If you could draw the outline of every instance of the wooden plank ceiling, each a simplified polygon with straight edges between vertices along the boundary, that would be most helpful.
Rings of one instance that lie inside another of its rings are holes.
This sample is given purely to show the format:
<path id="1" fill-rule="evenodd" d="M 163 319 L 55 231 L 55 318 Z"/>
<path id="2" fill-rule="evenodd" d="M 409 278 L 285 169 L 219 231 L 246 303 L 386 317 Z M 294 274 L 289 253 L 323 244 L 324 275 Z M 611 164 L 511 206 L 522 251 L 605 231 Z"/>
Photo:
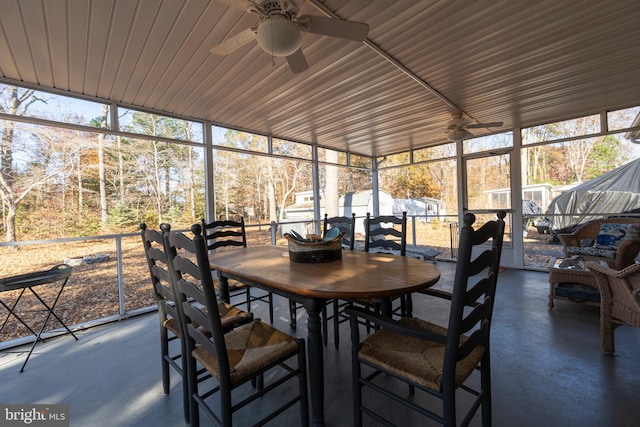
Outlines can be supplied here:
<path id="1" fill-rule="evenodd" d="M 640 8 L 636 1 L 537 1 L 313 0 L 304 1 L 298 14 L 334 16 L 367 23 L 371 29 L 365 43 L 306 33 L 301 45 L 310 67 L 304 73 L 292 74 L 283 58 L 272 58 L 252 42 L 223 57 L 210 54 L 210 48 L 258 22 L 257 16 L 215 0 L 0 0 L 0 77 L 89 96 L 234 127 L 365 155 L 384 155 L 445 142 L 445 131 L 452 109 L 458 109 L 476 121 L 503 121 L 500 131 L 640 104 Z M 475 135 L 487 134 L 488 129 L 475 129 Z"/>

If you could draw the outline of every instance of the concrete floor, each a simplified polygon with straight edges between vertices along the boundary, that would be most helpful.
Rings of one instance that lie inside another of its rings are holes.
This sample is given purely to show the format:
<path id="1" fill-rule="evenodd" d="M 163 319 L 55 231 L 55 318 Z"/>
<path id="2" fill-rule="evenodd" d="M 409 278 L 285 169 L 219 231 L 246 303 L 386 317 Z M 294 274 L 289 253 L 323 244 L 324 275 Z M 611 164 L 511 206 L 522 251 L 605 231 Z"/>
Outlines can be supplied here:
<path id="1" fill-rule="evenodd" d="M 558 300 L 553 310 L 547 309 L 548 275 L 539 272 L 508 270 L 500 273 L 492 333 L 493 426 L 525 427 L 582 426 L 636 426 L 640 424 L 640 331 L 623 326 L 616 330 L 617 355 L 613 357 L 602 354 L 600 348 L 598 308 Z M 79 332 L 77 342 L 67 335 L 50 339 L 38 345 L 24 372 L 18 372 L 29 346 L 0 351 L 0 404 L 66 403 L 70 407 L 70 426 L 183 426 L 180 377 L 172 372 L 172 392 L 167 397 L 162 393 L 157 324 L 157 315 L 153 313 Z M 348 323 L 342 323 L 340 351 L 334 350 L 332 333 L 325 351 L 325 414 L 327 426 L 351 426 L 350 349 Z M 446 305 L 419 294 L 414 299 L 415 315 L 446 325 Z M 432 424 L 380 400 L 403 426 L 427 426 Z M 283 298 L 277 297 L 275 326 L 288 331 L 288 306 Z M 269 404 L 269 397 L 250 405 L 250 412 L 237 414 L 236 425 L 247 425 L 254 412 Z M 282 426 L 299 425 L 297 406 L 275 420 L 271 425 Z M 449 288 L 455 263 L 438 262 L 443 277 L 438 287 Z M 296 334 L 305 337 L 304 309 L 299 311 L 300 321 Z M 258 316 L 267 319 L 265 305 L 255 309 Z M 471 425 L 480 425 L 477 416 Z"/>

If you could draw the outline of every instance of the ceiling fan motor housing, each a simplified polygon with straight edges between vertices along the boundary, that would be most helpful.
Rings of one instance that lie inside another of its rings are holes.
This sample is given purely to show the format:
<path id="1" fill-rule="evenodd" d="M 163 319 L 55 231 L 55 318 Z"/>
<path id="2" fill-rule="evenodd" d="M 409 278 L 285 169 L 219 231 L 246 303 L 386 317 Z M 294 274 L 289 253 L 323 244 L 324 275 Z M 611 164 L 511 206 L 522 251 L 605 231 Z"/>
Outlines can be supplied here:
<path id="1" fill-rule="evenodd" d="M 295 20 L 298 16 L 297 12 L 298 8 L 297 4 L 291 1 L 286 0 L 281 2 L 277 1 L 269 1 L 262 3 L 259 7 L 261 11 L 260 15 L 264 15 L 268 16 L 274 14 L 280 14 L 286 17 L 291 20 Z"/>
<path id="2" fill-rule="evenodd" d="M 449 120 L 447 125 L 448 129 L 462 128 L 463 127 L 469 123 L 469 120 L 464 118 L 463 117 L 461 113 L 453 113 L 451 119 Z"/>

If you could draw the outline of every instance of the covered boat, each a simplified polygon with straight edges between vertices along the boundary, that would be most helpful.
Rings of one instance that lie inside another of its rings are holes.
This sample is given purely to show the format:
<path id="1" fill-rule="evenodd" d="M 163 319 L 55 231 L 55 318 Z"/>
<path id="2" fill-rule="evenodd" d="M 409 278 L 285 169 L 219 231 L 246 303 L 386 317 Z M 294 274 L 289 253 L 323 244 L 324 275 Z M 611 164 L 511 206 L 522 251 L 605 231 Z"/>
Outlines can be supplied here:
<path id="1" fill-rule="evenodd" d="M 610 216 L 618 216 L 633 212 L 640 209 L 640 159 L 637 159 L 566 191 L 552 200 L 546 212 L 547 217 L 551 220 L 552 230 L 562 230 L 597 219 Z"/>

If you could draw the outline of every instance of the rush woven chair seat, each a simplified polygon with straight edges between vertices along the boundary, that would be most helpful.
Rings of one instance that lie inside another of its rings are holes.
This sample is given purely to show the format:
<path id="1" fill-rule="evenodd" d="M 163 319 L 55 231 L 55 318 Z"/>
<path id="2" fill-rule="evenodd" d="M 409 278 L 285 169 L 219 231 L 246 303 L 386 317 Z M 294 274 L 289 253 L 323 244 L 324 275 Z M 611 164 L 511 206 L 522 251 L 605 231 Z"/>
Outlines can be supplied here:
<path id="1" fill-rule="evenodd" d="M 445 351 L 445 342 L 443 338 L 447 336 L 447 329 L 429 322 L 416 318 L 404 318 L 398 321 L 398 325 L 407 330 L 415 333 L 414 337 L 398 333 L 392 328 L 380 330 L 365 341 L 361 347 L 360 357 L 370 363 L 377 363 L 385 370 L 399 376 L 404 376 L 412 382 L 433 390 L 441 390 L 443 386 L 443 358 Z M 460 386 L 473 371 L 481 360 L 485 350 L 477 346 L 470 354 L 458 363 L 456 375 L 456 385 Z M 461 344 L 467 341 L 467 337 L 462 336 Z M 431 339 L 436 338 L 435 342 Z"/>
<path id="2" fill-rule="evenodd" d="M 182 376 L 183 398 L 185 421 L 189 424 L 189 403 L 185 351 L 186 353 L 186 345 L 183 339 L 183 332 L 177 307 L 178 298 L 174 292 L 169 270 L 163 235 L 170 232 L 171 226 L 167 224 L 161 224 L 161 231 L 150 229 L 143 222 L 140 227 L 143 245 L 158 311 L 160 330 L 160 340 L 163 394 L 169 394 L 170 388 L 170 367 Z M 237 308 L 221 303 L 219 309 L 224 330 L 229 330 L 238 325 L 252 321 L 252 316 Z M 180 340 L 179 346 L 173 349 L 170 343 L 176 340 Z"/>
<path id="3" fill-rule="evenodd" d="M 181 233 L 173 232 L 165 236 L 166 245 L 173 249 L 168 252 L 174 287 L 184 303 L 179 306 L 179 317 L 187 332 L 184 340 L 186 344 L 191 427 L 197 427 L 200 423 L 200 411 L 204 412 L 216 424 L 226 426 L 233 425 L 233 413 L 276 389 L 282 393 L 277 400 L 278 406 L 272 409 L 266 417 L 255 424 L 262 425 L 296 404 L 300 404 L 300 425 L 308 425 L 308 406 L 305 341 L 288 335 L 259 320 L 238 327 L 225 334 L 221 322 L 216 294 L 209 265 L 208 252 L 200 224 L 192 226 L 193 240 Z M 198 364 L 204 367 L 213 377 L 204 383 L 197 380 Z M 280 386 L 297 379 L 299 391 L 284 390 Z M 241 395 L 234 395 L 233 390 L 244 386 Z M 268 372 L 269 384 L 263 384 L 263 377 Z M 204 333 L 200 325 L 204 325 L 210 333 Z"/>
<path id="4" fill-rule="evenodd" d="M 234 247 L 246 247 L 247 243 L 244 219 L 242 216 L 239 221 L 227 220 L 219 220 L 208 223 L 202 218 L 201 225 L 206 241 L 208 250 L 215 251 L 232 249 Z M 260 290 L 256 290 L 246 284 L 233 280 L 229 280 L 229 292 L 230 300 L 235 297 L 241 297 L 242 301 L 233 301 L 234 306 L 245 306 L 247 312 L 251 312 L 251 306 L 253 302 L 262 302 L 268 304 L 269 318 L 271 323 L 273 323 L 273 298 L 272 293 L 264 293 Z M 214 270 L 214 285 L 217 289 L 219 284 Z M 251 291 L 260 293 L 258 295 L 253 295 Z"/>
<path id="5" fill-rule="evenodd" d="M 384 404 L 376 400 L 376 407 L 364 403 L 362 390 L 366 387 L 448 427 L 456 426 L 456 390 L 461 389 L 470 393 L 475 399 L 465 412 L 465 416 L 460 425 L 467 426 L 479 408 L 482 407 L 482 426 L 491 426 L 490 353 L 490 327 L 505 226 L 504 222 L 505 212 L 499 210 L 497 220 L 488 222 L 475 231 L 472 227 L 476 217 L 470 213 L 464 215 L 453 289 L 451 294 L 441 294 L 451 300 L 448 328 L 424 320 L 408 317 L 396 320 L 362 308 L 354 307 L 346 310 L 351 317 L 352 357 L 352 376 L 354 425 L 363 426 L 363 415 L 369 416 L 380 424 L 393 425 L 387 418 Z M 420 405 L 413 396 L 416 389 L 441 399 L 441 409 L 434 410 L 435 405 Z M 410 391 L 408 395 L 395 392 L 390 384 L 381 381 L 381 373 L 407 384 Z M 360 341 L 359 317 L 376 325 L 380 328 L 364 340 Z M 467 380 L 476 369 L 480 371 L 480 389 L 472 388 Z M 472 248 L 490 241 L 490 245 L 472 261 Z"/>
<path id="6" fill-rule="evenodd" d="M 614 329 L 623 324 L 640 329 L 640 264 L 634 264 L 621 270 L 614 270 L 595 262 L 589 262 L 585 265 L 594 274 L 601 298 L 600 306 L 601 326 L 601 347 L 603 352 L 610 354 L 615 353 Z"/>
<path id="7" fill-rule="evenodd" d="M 298 343 L 290 336 L 260 321 L 255 321 L 250 324 L 225 335 L 225 342 L 228 352 L 234 356 L 229 359 L 230 376 L 231 384 L 236 385 L 244 381 L 256 372 L 266 369 L 284 357 L 298 351 Z M 221 379 L 221 372 L 217 356 L 204 346 L 194 348 L 193 355 L 219 382 Z M 269 351 L 265 352 L 264 347 L 269 347 Z"/>

